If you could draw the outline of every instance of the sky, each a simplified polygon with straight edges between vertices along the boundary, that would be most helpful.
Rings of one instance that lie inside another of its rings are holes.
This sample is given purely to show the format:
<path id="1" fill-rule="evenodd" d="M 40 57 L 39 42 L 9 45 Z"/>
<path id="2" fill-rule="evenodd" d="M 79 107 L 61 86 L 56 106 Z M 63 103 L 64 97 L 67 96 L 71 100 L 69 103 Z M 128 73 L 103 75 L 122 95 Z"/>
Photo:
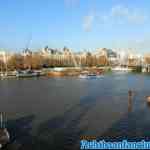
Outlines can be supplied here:
<path id="1" fill-rule="evenodd" d="M 29 47 L 35 50 L 43 47 L 47 45 L 52 48 L 63 48 L 65 45 L 75 51 L 89 50 L 92 51 L 98 48 L 107 47 L 105 48 L 122 49 L 131 49 L 137 51 L 141 53 L 145 53 L 149 52 L 150 48 L 150 0 L 0 0 L 0 48 L 10 50 L 17 51 L 21 51 L 24 47 Z"/>

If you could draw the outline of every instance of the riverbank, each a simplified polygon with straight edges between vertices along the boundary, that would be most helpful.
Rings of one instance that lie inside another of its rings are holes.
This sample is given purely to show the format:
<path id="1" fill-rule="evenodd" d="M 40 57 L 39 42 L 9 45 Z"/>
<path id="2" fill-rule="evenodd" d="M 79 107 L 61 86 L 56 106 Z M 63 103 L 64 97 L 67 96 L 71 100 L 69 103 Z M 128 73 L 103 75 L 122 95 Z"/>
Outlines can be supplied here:
<path id="1" fill-rule="evenodd" d="M 80 76 L 82 74 L 95 74 L 99 75 L 104 74 L 110 72 L 137 72 L 135 68 L 121 67 L 113 67 L 105 66 L 103 67 L 60 67 L 48 68 L 44 68 L 40 70 L 32 70 L 14 71 L 10 71 L 3 73 L 1 71 L 0 76 L 1 74 L 0 79 L 20 78 L 27 78 L 44 76 L 49 77 L 67 77 Z M 139 70 L 138 73 L 140 73 Z"/>
<path id="2" fill-rule="evenodd" d="M 21 78 L 36 77 L 44 76 L 49 77 L 56 77 L 73 76 L 78 76 L 82 73 L 84 72 L 85 74 L 85 72 L 90 73 L 95 73 L 99 74 L 103 73 L 107 70 L 109 69 L 105 68 L 89 67 L 80 68 L 78 67 L 68 67 L 64 68 L 60 67 L 62 68 L 46 68 L 45 70 L 45 68 L 41 70 L 26 70 L 14 71 L 10 71 L 2 73 L 1 71 L 0 76 L 1 79 L 18 78 Z"/>
<path id="3" fill-rule="evenodd" d="M 103 67 L 103 69 L 101 68 L 92 67 L 94 68 L 85 67 L 87 68 L 65 68 L 60 71 L 59 72 L 59 68 L 57 72 L 57 69 L 52 70 L 46 73 L 48 74 L 45 74 L 49 77 L 56 77 L 71 76 L 78 76 L 83 73 L 86 74 L 90 73 L 97 74 L 101 74 L 105 72 L 106 70 L 105 68 L 105 71 Z"/>

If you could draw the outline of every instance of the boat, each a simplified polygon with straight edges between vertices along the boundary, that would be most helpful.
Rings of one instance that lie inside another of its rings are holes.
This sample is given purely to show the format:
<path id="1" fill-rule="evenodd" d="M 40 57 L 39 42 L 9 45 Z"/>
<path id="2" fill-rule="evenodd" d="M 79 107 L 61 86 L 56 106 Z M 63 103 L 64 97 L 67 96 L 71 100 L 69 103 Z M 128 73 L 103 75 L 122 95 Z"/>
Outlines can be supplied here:
<path id="1" fill-rule="evenodd" d="M 15 70 L 13 71 L 8 71 L 7 74 L 8 77 L 16 77 L 16 76 L 18 72 Z"/>
<path id="2" fill-rule="evenodd" d="M 112 71 L 119 72 L 124 72 L 122 73 L 127 72 L 131 72 L 131 69 L 127 67 L 123 67 L 117 66 L 119 67 L 115 67 L 111 68 Z"/>
<path id="3" fill-rule="evenodd" d="M 0 148 L 1 148 L 6 145 L 9 141 L 10 140 L 10 136 L 8 131 L 3 122 L 3 116 L 1 112 L 0 117 Z"/>
<path id="4" fill-rule="evenodd" d="M 6 79 L 8 78 L 8 77 L 7 73 L 1 73 L 0 75 L 0 79 L 3 79 L 1 80 Z"/>
<path id="5" fill-rule="evenodd" d="M 40 75 L 38 73 L 31 70 L 27 70 L 25 71 L 17 71 L 19 72 L 15 75 L 19 78 L 23 78 L 34 77 L 36 77 Z"/>
<path id="6" fill-rule="evenodd" d="M 101 77 L 103 75 L 99 75 L 92 73 L 88 73 L 90 74 L 81 74 L 80 73 L 79 78 L 84 79 L 96 79 Z"/>
<path id="7" fill-rule="evenodd" d="M 80 78 L 84 79 L 89 78 L 87 77 L 89 76 L 80 74 L 79 77 Z"/>
<path id="8" fill-rule="evenodd" d="M 5 76 L 4 73 L 1 72 L 0 75 L 1 79 L 2 78 Z"/>

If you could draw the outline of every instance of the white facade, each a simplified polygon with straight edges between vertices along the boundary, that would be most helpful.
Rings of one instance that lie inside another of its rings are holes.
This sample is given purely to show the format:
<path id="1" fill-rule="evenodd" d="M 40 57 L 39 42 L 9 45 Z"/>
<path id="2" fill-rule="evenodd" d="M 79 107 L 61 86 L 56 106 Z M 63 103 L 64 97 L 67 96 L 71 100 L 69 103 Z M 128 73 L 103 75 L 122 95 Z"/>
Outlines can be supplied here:
<path id="1" fill-rule="evenodd" d="M 4 62 L 5 64 L 7 60 L 6 56 L 6 52 L 4 51 L 0 51 L 0 61 Z"/>
<path id="2" fill-rule="evenodd" d="M 127 65 L 128 59 L 128 52 L 126 52 L 123 50 L 122 50 L 118 52 L 118 56 L 119 64 L 122 65 Z"/>

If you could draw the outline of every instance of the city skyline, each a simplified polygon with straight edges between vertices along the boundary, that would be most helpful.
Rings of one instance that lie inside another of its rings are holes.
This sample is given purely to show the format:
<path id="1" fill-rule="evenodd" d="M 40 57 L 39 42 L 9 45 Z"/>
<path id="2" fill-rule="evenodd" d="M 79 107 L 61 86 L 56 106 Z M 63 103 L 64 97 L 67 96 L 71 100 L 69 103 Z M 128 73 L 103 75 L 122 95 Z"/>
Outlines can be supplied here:
<path id="1" fill-rule="evenodd" d="M 150 31 L 149 27 L 150 23 L 149 19 L 150 17 L 149 11 L 148 0 L 144 0 L 142 1 L 138 0 L 132 1 L 127 0 L 123 2 L 120 0 L 108 0 L 101 2 L 98 0 L 89 0 L 85 1 L 77 0 L 68 0 L 56 1 L 40 0 L 36 1 L 34 0 L 30 1 L 28 0 L 24 1 L 15 0 L 11 2 L 7 0 L 2 2 L 1 3 L 0 8 L 2 13 L 0 15 L 1 22 L 0 35 L 0 48 L 11 50 L 19 51 L 29 45 L 30 48 L 35 49 L 44 47 L 46 44 L 53 48 L 61 48 L 66 46 L 76 51 L 80 51 L 85 49 L 90 50 L 94 50 L 100 47 L 103 47 L 115 49 L 120 49 L 118 48 L 126 49 L 130 48 L 136 50 L 141 53 L 149 52 L 150 43 L 149 40 L 150 39 L 149 35 Z"/>

